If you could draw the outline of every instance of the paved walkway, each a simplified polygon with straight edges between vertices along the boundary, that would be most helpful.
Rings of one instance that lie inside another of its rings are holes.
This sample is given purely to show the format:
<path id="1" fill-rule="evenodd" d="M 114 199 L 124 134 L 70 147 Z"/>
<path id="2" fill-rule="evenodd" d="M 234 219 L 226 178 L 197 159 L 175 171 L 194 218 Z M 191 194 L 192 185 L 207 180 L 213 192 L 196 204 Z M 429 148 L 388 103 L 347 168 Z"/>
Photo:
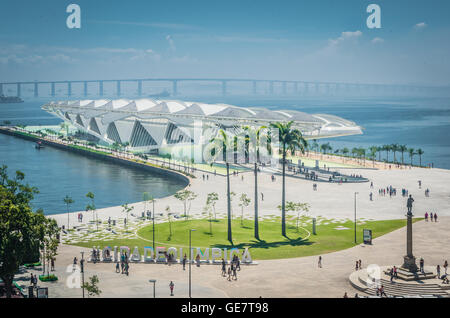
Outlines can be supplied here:
<path id="1" fill-rule="evenodd" d="M 352 297 L 357 291 L 350 286 L 348 277 L 354 271 L 355 261 L 360 258 L 364 268 L 369 264 L 387 265 L 400 264 L 406 251 L 406 228 L 402 228 L 374 240 L 372 246 L 359 245 L 350 249 L 323 255 L 323 268 L 317 266 L 318 256 L 278 260 L 259 261 L 259 265 L 244 267 L 238 274 L 238 280 L 230 282 L 220 275 L 220 266 L 192 266 L 192 297 L 342 297 L 345 291 Z M 170 297 L 168 283 L 173 280 L 175 284 L 175 297 L 187 297 L 188 271 L 183 271 L 181 265 L 131 264 L 130 275 L 114 274 L 114 264 L 90 264 L 86 264 L 86 277 L 98 274 L 100 281 L 99 286 L 103 292 L 101 297 L 153 297 L 153 288 L 148 279 L 157 279 L 156 297 Z M 450 260 L 450 237 L 447 232 L 450 225 L 450 217 L 440 217 L 437 223 L 421 221 L 413 224 L 414 244 L 414 253 L 417 258 L 424 257 L 425 265 L 434 266 L 443 263 L 445 259 Z M 80 251 L 85 250 L 87 255 L 89 250 L 73 246 L 61 246 L 56 261 L 56 273 L 60 279 L 57 283 L 41 283 L 49 288 L 50 297 L 81 297 L 81 289 L 68 289 L 64 283 L 69 273 L 65 273 L 66 267 L 71 265 L 74 256 L 80 257 Z M 30 275 L 29 271 L 18 276 L 19 282 L 25 286 L 29 284 L 27 280 Z"/>
<path id="2" fill-rule="evenodd" d="M 401 189 L 406 187 L 415 199 L 414 208 L 418 216 L 423 216 L 425 212 L 437 212 L 439 216 L 450 216 L 450 170 L 437 169 L 413 168 L 409 170 L 351 170 L 345 169 L 340 172 L 347 174 L 361 174 L 372 181 L 374 188 L 370 189 L 370 182 L 340 184 L 319 182 L 317 191 L 313 191 L 313 181 L 296 178 L 287 178 L 286 187 L 286 201 L 305 202 L 310 204 L 311 208 L 307 215 L 312 216 L 320 215 L 327 218 L 353 219 L 354 211 L 354 192 L 358 192 L 357 199 L 357 216 L 375 220 L 403 218 L 407 199 L 401 196 Z M 187 188 L 199 195 L 191 204 L 189 214 L 200 216 L 205 205 L 207 194 L 211 192 L 216 192 L 220 195 L 216 207 L 218 215 L 226 216 L 226 177 L 209 174 L 209 181 L 203 181 L 202 173 L 196 173 L 197 179 L 192 179 L 191 186 Z M 281 176 L 277 176 L 275 182 L 271 181 L 270 174 L 262 172 L 258 177 L 258 196 L 259 212 L 262 218 L 266 215 L 280 215 L 277 207 L 281 202 Z M 249 217 L 253 216 L 254 192 L 254 177 L 252 172 L 247 172 L 236 176 L 231 176 L 231 191 L 236 193 L 232 203 L 232 208 L 234 215 L 240 215 L 239 198 L 241 193 L 246 193 L 252 200 L 250 206 L 243 212 Z M 155 207 L 157 213 L 165 213 L 165 209 L 168 205 L 173 213 L 183 214 L 183 203 L 172 196 L 156 200 Z M 114 219 L 124 218 L 125 214 L 120 206 L 98 209 L 98 219 L 107 220 L 109 216 Z M 385 188 L 391 185 L 397 189 L 397 195 L 391 198 L 387 195 L 383 197 L 378 195 L 378 188 Z M 136 203 L 132 214 L 139 216 L 146 209 L 144 203 Z M 67 224 L 67 214 L 52 215 L 60 225 Z M 76 211 L 70 215 L 70 224 L 78 224 Z M 92 213 L 83 212 L 84 216 L 83 222 L 88 222 L 92 220 Z M 426 188 L 430 188 L 430 197 L 425 197 L 424 192 Z M 369 192 L 373 192 L 373 201 L 369 200 Z M 418 180 L 422 180 L 422 186 L 419 190 Z M 148 204 L 147 209 L 152 209 Z"/>

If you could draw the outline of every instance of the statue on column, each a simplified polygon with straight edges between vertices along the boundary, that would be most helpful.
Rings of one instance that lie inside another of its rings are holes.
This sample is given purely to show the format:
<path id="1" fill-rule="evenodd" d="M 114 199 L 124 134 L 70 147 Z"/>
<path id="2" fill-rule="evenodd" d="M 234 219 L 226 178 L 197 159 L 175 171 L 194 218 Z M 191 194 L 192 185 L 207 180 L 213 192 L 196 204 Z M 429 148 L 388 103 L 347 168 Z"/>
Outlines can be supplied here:
<path id="1" fill-rule="evenodd" d="M 412 197 L 412 195 L 409 195 L 409 198 L 407 200 L 407 208 L 408 214 L 412 214 L 412 207 L 414 200 Z"/>

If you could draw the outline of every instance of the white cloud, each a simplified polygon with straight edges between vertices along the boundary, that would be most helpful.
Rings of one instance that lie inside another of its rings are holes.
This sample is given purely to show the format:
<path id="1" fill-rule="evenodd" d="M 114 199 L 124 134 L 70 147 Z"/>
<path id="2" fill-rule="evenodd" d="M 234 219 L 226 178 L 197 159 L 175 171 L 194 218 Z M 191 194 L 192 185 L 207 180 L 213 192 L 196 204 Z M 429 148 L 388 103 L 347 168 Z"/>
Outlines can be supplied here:
<path id="1" fill-rule="evenodd" d="M 383 43 L 384 41 L 384 39 L 377 37 L 376 37 L 372 39 L 371 42 L 376 44 L 377 43 Z"/>
<path id="2" fill-rule="evenodd" d="M 424 22 L 419 22 L 421 23 L 418 23 L 413 27 L 417 30 L 423 29 L 427 27 L 427 24 Z"/>
<path id="3" fill-rule="evenodd" d="M 358 30 L 356 31 L 345 31 L 341 33 L 341 36 L 335 39 L 329 39 L 328 43 L 329 43 L 330 46 L 336 46 L 345 41 L 351 39 L 356 39 L 362 36 L 362 32 Z"/>

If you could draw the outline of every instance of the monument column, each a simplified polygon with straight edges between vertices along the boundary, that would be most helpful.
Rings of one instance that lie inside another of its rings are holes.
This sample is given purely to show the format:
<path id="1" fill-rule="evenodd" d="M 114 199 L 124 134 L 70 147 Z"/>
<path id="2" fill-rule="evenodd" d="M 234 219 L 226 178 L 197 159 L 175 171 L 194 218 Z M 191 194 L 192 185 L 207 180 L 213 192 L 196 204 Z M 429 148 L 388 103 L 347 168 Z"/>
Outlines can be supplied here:
<path id="1" fill-rule="evenodd" d="M 404 262 L 402 266 L 402 268 L 403 268 L 413 273 L 416 273 L 418 269 L 415 258 L 413 255 L 412 246 L 413 237 L 412 236 L 412 202 L 414 201 L 411 196 L 408 199 L 407 205 L 408 211 L 406 217 L 407 215 L 407 253 L 404 257 Z"/>

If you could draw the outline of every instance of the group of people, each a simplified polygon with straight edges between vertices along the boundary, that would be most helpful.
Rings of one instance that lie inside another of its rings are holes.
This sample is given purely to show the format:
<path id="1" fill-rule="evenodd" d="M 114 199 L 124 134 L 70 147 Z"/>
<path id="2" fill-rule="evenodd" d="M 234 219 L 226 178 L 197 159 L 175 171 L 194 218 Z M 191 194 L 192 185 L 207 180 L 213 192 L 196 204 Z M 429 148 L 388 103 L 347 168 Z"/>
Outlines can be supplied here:
<path id="1" fill-rule="evenodd" d="M 241 269 L 240 264 L 240 260 L 238 256 L 234 255 L 231 262 L 230 261 L 230 265 L 227 270 L 227 268 L 226 263 L 224 259 L 222 259 L 221 273 L 223 277 L 227 277 L 227 281 L 231 281 L 232 279 L 237 280 L 237 271 Z"/>
<path id="2" fill-rule="evenodd" d="M 389 194 L 390 198 L 391 197 L 396 195 L 396 188 L 393 188 L 392 185 L 391 185 L 384 188 L 380 188 L 379 191 L 379 195 L 382 196 L 386 196 L 386 194 Z M 404 197 L 403 190 L 405 189 L 402 189 L 402 194 Z"/>
<path id="3" fill-rule="evenodd" d="M 393 282 L 393 279 L 396 278 L 397 280 L 398 276 L 397 268 L 398 267 L 394 266 L 390 269 L 389 275 L 390 273 L 390 281 Z"/>
<path id="4" fill-rule="evenodd" d="M 121 258 L 120 263 L 118 262 L 116 262 L 116 273 L 126 274 L 128 277 L 129 273 L 129 262 L 128 258 L 127 253 L 121 253 L 120 258 Z"/>
<path id="5" fill-rule="evenodd" d="M 30 283 L 31 286 L 32 284 L 35 289 L 37 288 L 37 275 L 33 275 L 31 272 Z"/>
<path id="6" fill-rule="evenodd" d="M 77 216 L 78 222 L 80 222 L 81 223 L 83 218 L 83 214 L 82 213 L 78 213 Z"/>
<path id="7" fill-rule="evenodd" d="M 357 260 L 355 266 L 355 270 L 357 271 L 362 269 L 362 263 L 361 259 L 359 260 Z"/>
<path id="8" fill-rule="evenodd" d="M 207 173 L 205 177 L 205 174 L 202 174 L 203 181 L 205 181 L 205 178 L 208 182 L 209 178 L 209 176 Z"/>
<path id="9" fill-rule="evenodd" d="M 434 221 L 437 222 L 437 214 L 435 211 L 434 215 L 432 211 L 429 215 L 428 212 L 426 212 L 424 218 L 425 216 L 425 221 L 428 221 L 428 217 L 430 217 L 430 221 L 434 222 L 433 221 L 433 217 L 434 219 Z"/>

